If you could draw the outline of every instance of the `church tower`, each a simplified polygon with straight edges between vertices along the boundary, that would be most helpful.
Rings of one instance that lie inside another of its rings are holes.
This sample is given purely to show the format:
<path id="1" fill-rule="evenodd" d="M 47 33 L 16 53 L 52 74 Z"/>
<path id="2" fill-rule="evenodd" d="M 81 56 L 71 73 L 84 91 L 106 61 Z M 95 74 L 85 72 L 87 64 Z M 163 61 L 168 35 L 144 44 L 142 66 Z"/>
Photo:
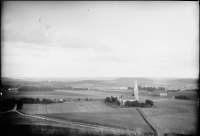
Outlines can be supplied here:
<path id="1" fill-rule="evenodd" d="M 139 101 L 138 89 L 137 85 L 137 81 L 135 81 L 134 94 L 136 100 Z"/>

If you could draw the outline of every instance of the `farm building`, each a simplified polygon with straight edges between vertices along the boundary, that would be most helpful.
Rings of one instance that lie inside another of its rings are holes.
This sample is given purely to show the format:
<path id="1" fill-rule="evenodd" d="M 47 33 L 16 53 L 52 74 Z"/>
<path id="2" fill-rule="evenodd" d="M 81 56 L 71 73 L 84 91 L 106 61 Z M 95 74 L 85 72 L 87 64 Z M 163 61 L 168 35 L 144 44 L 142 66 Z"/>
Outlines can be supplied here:
<path id="1" fill-rule="evenodd" d="M 125 86 L 121 86 L 123 87 L 119 87 L 119 89 L 126 90 L 129 88 Z"/>
<path id="2" fill-rule="evenodd" d="M 65 100 L 61 99 L 60 98 L 59 102 L 63 102 Z"/>
<path id="3" fill-rule="evenodd" d="M 133 94 L 124 94 L 119 96 L 118 99 L 120 101 L 121 105 L 124 105 L 126 101 L 139 101 L 139 97 L 138 92 L 137 82 L 135 82 L 135 85 Z"/>

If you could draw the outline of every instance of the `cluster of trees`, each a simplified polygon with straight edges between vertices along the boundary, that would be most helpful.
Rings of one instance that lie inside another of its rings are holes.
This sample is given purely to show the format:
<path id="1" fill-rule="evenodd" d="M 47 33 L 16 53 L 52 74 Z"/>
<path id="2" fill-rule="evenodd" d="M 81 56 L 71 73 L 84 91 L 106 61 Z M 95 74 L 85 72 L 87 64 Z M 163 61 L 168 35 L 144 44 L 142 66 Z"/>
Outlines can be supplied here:
<path id="1" fill-rule="evenodd" d="M 188 89 L 185 91 L 190 91 L 197 92 L 199 90 L 197 89 Z"/>
<path id="2" fill-rule="evenodd" d="M 66 87 L 54 87 L 54 90 L 72 90 L 72 87 L 68 86 L 64 86 Z"/>
<path id="3" fill-rule="evenodd" d="M 165 88 L 163 87 L 158 87 L 158 91 L 159 90 L 165 91 Z"/>
<path id="4" fill-rule="evenodd" d="M 20 100 L 24 103 L 33 104 L 37 104 L 41 103 L 46 104 L 55 103 L 53 100 L 49 99 L 42 98 L 44 99 L 41 101 L 39 100 L 41 99 L 35 98 L 37 99 L 33 98 L 21 98 Z"/>
<path id="5" fill-rule="evenodd" d="M 156 97 L 160 97 L 160 94 L 151 94 L 151 96 Z"/>
<path id="6" fill-rule="evenodd" d="M 156 90 L 161 90 L 165 91 L 165 88 L 163 87 L 158 87 L 158 89 L 157 89 L 154 87 L 144 87 L 138 86 L 138 89 L 141 90 L 153 91 Z M 128 89 L 134 89 L 134 87 L 128 87 Z"/>
<path id="7" fill-rule="evenodd" d="M 17 109 L 22 109 L 23 105 L 23 101 L 19 100 L 17 100 L 13 98 L 14 99 L 8 99 L 1 101 L 0 106 L 1 107 L 0 110 L 2 112 L 9 111 L 7 110 L 12 110 L 15 106 L 17 103 Z"/>
<path id="8" fill-rule="evenodd" d="M 88 90 L 88 88 L 75 88 L 70 86 L 66 86 L 64 87 L 54 87 L 54 90 Z"/>
<path id="9" fill-rule="evenodd" d="M 175 96 L 176 99 L 180 99 L 189 100 L 190 98 L 186 96 L 182 95 L 178 96 Z"/>
<path id="10" fill-rule="evenodd" d="M 153 106 L 154 104 L 154 102 L 150 100 L 146 100 L 146 102 L 144 103 L 141 102 L 141 103 L 137 101 L 131 101 L 133 102 L 129 101 L 126 101 L 124 105 L 126 107 L 138 107 L 142 108 L 150 106 Z"/>
<path id="11" fill-rule="evenodd" d="M 56 102 L 50 99 L 47 99 L 43 98 L 42 103 L 45 104 L 49 104 L 54 103 Z"/>
<path id="12" fill-rule="evenodd" d="M 18 91 L 54 91 L 54 88 L 49 86 L 21 86 L 23 87 L 19 87 Z"/>
<path id="13" fill-rule="evenodd" d="M 158 90 L 154 87 L 144 87 L 138 86 L 139 91 L 140 90 L 144 90 L 151 91 Z"/>
<path id="14" fill-rule="evenodd" d="M 154 105 L 154 102 L 150 100 L 147 99 L 145 102 L 147 105 L 152 106 Z"/>
<path id="15" fill-rule="evenodd" d="M 119 106 L 120 104 L 119 99 L 118 101 L 117 97 L 116 97 L 110 96 L 112 97 L 107 97 L 103 100 L 108 103 L 113 103 Z"/>
<path id="16" fill-rule="evenodd" d="M 88 90 L 88 88 L 74 88 L 73 86 L 72 90 Z"/>
<path id="17" fill-rule="evenodd" d="M 147 104 L 143 103 L 139 103 L 138 101 L 131 101 L 133 102 L 129 101 L 126 101 L 124 105 L 126 107 L 139 107 L 144 108 L 142 107 L 147 107 Z"/>
<path id="18" fill-rule="evenodd" d="M 84 99 L 87 101 L 92 101 L 94 99 L 90 98 L 91 99 L 88 98 Z M 79 99 L 80 99 L 80 98 L 79 97 Z"/>

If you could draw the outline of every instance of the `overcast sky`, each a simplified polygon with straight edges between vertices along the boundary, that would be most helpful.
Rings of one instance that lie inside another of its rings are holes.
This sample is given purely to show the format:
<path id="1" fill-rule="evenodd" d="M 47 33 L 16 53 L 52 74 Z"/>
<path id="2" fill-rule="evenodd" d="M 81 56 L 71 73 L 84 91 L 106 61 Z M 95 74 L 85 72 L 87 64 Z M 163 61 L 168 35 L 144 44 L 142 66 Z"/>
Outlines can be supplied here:
<path id="1" fill-rule="evenodd" d="M 199 8 L 198 2 L 146 2 L 148 1 L 139 2 L 125 1 L 127 2 L 102 1 L 86 2 L 82 1 L 76 2 L 37 2 L 15 2 L 9 1 L 3 3 L 1 43 L 2 66 L 2 76 L 11 77 L 198 77 L 199 71 Z"/>

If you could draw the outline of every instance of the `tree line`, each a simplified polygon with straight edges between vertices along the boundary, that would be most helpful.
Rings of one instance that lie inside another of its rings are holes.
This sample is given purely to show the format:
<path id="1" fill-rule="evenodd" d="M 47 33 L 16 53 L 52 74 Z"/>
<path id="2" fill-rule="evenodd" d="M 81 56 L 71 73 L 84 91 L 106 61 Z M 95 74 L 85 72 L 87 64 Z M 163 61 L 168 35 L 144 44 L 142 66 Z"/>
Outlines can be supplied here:
<path id="1" fill-rule="evenodd" d="M 44 98 L 41 100 L 38 98 L 23 98 L 19 99 L 24 103 L 29 104 L 47 104 L 56 103 L 56 101 L 49 99 Z"/>
<path id="2" fill-rule="evenodd" d="M 69 86 L 64 86 L 66 87 L 54 87 L 54 90 L 88 90 L 88 88 L 80 87 L 82 88 L 77 88 Z"/>
<path id="3" fill-rule="evenodd" d="M 186 96 L 182 95 L 178 96 L 175 96 L 175 99 L 178 99 L 189 100 L 190 98 Z"/>
<path id="4" fill-rule="evenodd" d="M 151 87 L 146 87 L 138 86 L 138 89 L 141 90 L 145 90 L 149 91 L 160 90 L 165 91 L 165 88 L 163 87 L 157 87 L 159 88 Z M 133 87 L 128 87 L 128 89 L 133 90 L 135 88 Z"/>
<path id="5" fill-rule="evenodd" d="M 126 101 L 124 105 L 124 107 L 138 107 L 143 108 L 151 106 L 151 108 L 154 104 L 154 102 L 150 100 L 146 100 L 145 103 L 136 101 L 131 101 L 133 102 L 129 101 Z"/>
<path id="6" fill-rule="evenodd" d="M 127 101 L 124 103 L 124 107 L 141 107 L 142 108 L 151 106 L 151 108 L 154 104 L 154 102 L 150 100 L 146 100 L 145 103 L 136 101 Z M 110 97 L 106 97 L 104 100 L 104 102 L 115 104 L 115 105 L 120 106 L 120 101 L 116 98 L 118 97 L 114 97 L 112 96 Z"/>
<path id="7" fill-rule="evenodd" d="M 54 91 L 54 88 L 53 87 L 45 86 L 22 86 L 20 87 L 19 87 L 18 91 Z"/>
<path id="8" fill-rule="evenodd" d="M 62 90 L 88 90 L 88 88 L 76 88 L 68 86 L 64 87 L 59 87 L 61 88 L 57 87 L 45 86 L 20 86 L 18 89 L 18 91 L 47 91 Z M 14 88 L 17 86 L 9 85 L 4 85 L 3 88 L 4 90 L 8 90 L 9 88 L 13 88 L 14 86 Z"/>

